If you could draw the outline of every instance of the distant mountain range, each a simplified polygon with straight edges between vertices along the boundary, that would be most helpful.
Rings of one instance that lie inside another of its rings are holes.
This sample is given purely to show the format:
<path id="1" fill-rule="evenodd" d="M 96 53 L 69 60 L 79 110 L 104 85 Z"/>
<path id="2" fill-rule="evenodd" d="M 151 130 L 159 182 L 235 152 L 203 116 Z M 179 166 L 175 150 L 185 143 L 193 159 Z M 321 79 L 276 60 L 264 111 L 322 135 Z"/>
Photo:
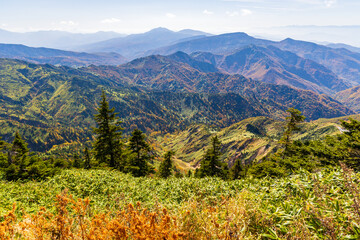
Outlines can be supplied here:
<path id="1" fill-rule="evenodd" d="M 150 50 L 173 44 L 177 42 L 187 41 L 208 36 L 212 35 L 207 33 L 191 30 L 184 30 L 177 32 L 171 31 L 165 28 L 157 28 L 148 32 L 140 34 L 133 34 L 125 37 L 115 38 L 83 46 L 75 49 L 87 52 L 115 52 L 120 54 L 128 58 L 135 58 L 141 56 L 146 52 Z"/>
<path id="2" fill-rule="evenodd" d="M 336 74 L 345 81 L 352 85 L 356 85 L 360 83 L 360 54 L 342 48 L 336 49 L 309 42 L 293 40 L 289 38 L 282 41 L 278 42 L 255 38 L 243 33 L 228 33 L 230 34 L 225 34 L 207 37 L 193 40 L 185 41 L 165 47 L 149 51 L 145 54 L 157 54 L 168 55 L 180 51 L 190 54 L 196 52 L 208 52 L 221 55 L 229 55 L 249 45 L 254 45 L 263 47 L 268 46 L 274 46 L 282 50 L 289 51 L 296 54 L 300 57 L 311 60 L 325 66 L 327 68 Z"/>
<path id="3" fill-rule="evenodd" d="M 0 58 L 10 58 L 24 60 L 34 63 L 48 64 L 68 66 L 75 67 L 87 66 L 92 64 L 99 65 L 118 65 L 127 62 L 125 58 L 119 54 L 115 53 L 94 53 L 94 54 L 74 52 L 47 48 L 36 48 L 28 47 L 23 45 L 7 44 L 0 44 Z"/>
<path id="4" fill-rule="evenodd" d="M 337 49 L 339 48 L 343 48 L 348 50 L 354 52 L 360 53 L 360 49 L 359 47 L 355 47 L 350 45 L 339 43 L 330 43 L 332 44 L 328 44 L 325 46 Z"/>
<path id="5" fill-rule="evenodd" d="M 106 40 L 113 38 L 122 37 L 127 35 L 114 32 L 107 32 L 85 33 L 73 33 L 62 31 L 40 31 L 20 33 L 18 32 L 13 32 L 0 29 L 0 43 L 16 44 L 20 44 L 29 46 L 34 47 L 45 47 L 52 48 L 69 50 L 82 45 L 93 43 Z"/>
<path id="6" fill-rule="evenodd" d="M 324 42 L 331 43 L 343 43 L 355 46 L 360 47 L 360 25 L 344 25 L 346 26 L 336 25 L 319 26 L 313 25 L 292 25 L 290 26 L 275 27 L 269 28 L 257 29 L 258 34 L 271 36 L 275 39 L 282 39 L 290 37 L 296 39 L 307 41 L 320 43 Z"/>
<path id="7" fill-rule="evenodd" d="M 194 52 L 208 52 L 216 54 L 228 54 L 249 45 L 255 45 L 264 46 L 276 43 L 272 41 L 262 39 L 258 39 L 250 36 L 245 33 L 226 33 L 228 34 L 223 34 L 185 41 L 180 42 L 175 44 L 163 47 L 158 49 L 154 49 L 145 53 L 145 55 L 157 54 L 168 55 L 180 51 L 190 54 Z"/>
<path id="8" fill-rule="evenodd" d="M 334 94 L 336 92 L 344 90 L 353 86 L 322 65 L 314 61 L 300 57 L 292 52 L 282 50 L 272 45 L 263 46 L 251 45 L 247 45 L 238 50 L 234 50 L 227 54 L 215 54 L 208 52 L 196 52 L 191 55 L 181 52 L 177 52 L 168 56 L 168 58 L 178 62 L 189 64 L 190 66 L 203 72 L 222 72 L 230 74 L 239 74 L 249 78 L 265 82 L 277 84 L 282 84 L 306 90 L 312 90 L 318 93 Z M 7 58 L 12 58 L 29 61 L 35 63 L 45 63 L 75 67 L 94 65 L 119 65 L 128 61 L 124 57 L 116 53 L 93 53 L 95 54 L 73 52 L 44 48 L 32 48 L 21 45 L 0 44 L 0 57 Z"/>
<path id="9" fill-rule="evenodd" d="M 283 51 L 271 45 L 266 47 L 251 45 L 227 55 L 216 55 L 209 53 L 193 53 L 192 56 L 199 61 L 204 61 L 212 64 L 224 72 L 231 74 L 240 74 L 246 77 L 265 82 L 277 84 L 283 84 L 302 89 L 311 90 L 320 93 L 332 94 L 335 92 L 347 89 L 350 85 L 345 82 L 324 66 L 310 60 L 302 58 L 293 53 L 287 51 Z"/>
<path id="10" fill-rule="evenodd" d="M 9 140 L 11 130 L 17 129 L 26 135 L 27 131 L 40 136 L 36 144 L 31 142 L 32 147 L 38 146 L 38 150 L 50 149 L 54 144 L 64 144 L 74 138 L 84 140 L 92 137 L 90 127 L 94 124 L 92 117 L 95 112 L 101 89 L 106 89 L 111 105 L 118 111 L 127 131 L 137 127 L 147 132 L 158 131 L 173 131 L 185 128 L 191 124 L 207 124 L 218 127 L 226 127 L 246 118 L 260 116 L 266 116 L 275 119 L 284 119 L 288 108 L 293 107 L 301 110 L 308 120 L 337 117 L 352 114 L 359 110 L 360 89 L 354 86 L 360 84 L 360 54 L 344 48 L 330 47 L 313 43 L 288 39 L 277 42 L 252 37 L 244 33 L 232 33 L 213 36 L 199 31 L 187 30 L 176 32 L 161 28 L 146 33 L 114 38 L 81 46 L 100 52 L 94 53 L 67 51 L 48 48 L 37 48 L 14 44 L 0 44 L 0 134 Z M 55 132 L 57 136 L 49 135 L 50 131 Z M 50 136 L 56 140 L 50 142 Z"/>
<path id="11" fill-rule="evenodd" d="M 339 49 L 335 49 L 309 42 L 293 40 L 294 39 L 286 39 L 274 45 L 278 47 L 278 48 L 292 52 L 296 54 L 301 57 L 312 60 L 318 63 L 323 65 L 345 80 L 354 85 L 360 84 L 360 54 L 352 52 L 346 49 L 341 48 Z"/>

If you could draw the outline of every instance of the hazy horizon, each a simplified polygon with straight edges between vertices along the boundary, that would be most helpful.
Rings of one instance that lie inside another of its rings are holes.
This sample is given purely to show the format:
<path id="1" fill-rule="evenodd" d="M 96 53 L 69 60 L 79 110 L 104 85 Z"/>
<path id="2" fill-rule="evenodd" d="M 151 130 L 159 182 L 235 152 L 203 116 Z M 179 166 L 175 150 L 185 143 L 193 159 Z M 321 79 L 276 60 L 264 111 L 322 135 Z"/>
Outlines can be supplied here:
<path id="1" fill-rule="evenodd" d="M 0 28 L 10 31 L 21 32 L 44 30 L 57 30 L 75 32 L 113 31 L 127 34 L 143 32 L 160 26 L 174 30 L 189 29 L 197 29 L 216 34 L 228 32 L 248 31 L 255 28 L 264 28 L 295 25 L 316 25 L 320 26 L 335 25 L 353 25 L 360 22 L 360 17 L 358 13 L 360 8 L 360 2 L 353 0 L 276 0 L 272 1 L 260 0 L 224 0 L 172 1 L 156 0 L 149 2 L 144 0 L 124 1 L 108 0 L 100 1 L 90 0 L 86 1 L 82 0 L 75 1 L 65 0 L 60 2 L 41 0 L 28 1 L 24 0 L 16 0 L 10 1 L 0 0 L 1 5 L 0 14 Z"/>
<path id="2" fill-rule="evenodd" d="M 90 0 L 66 0 L 60 1 L 38 0 L 31 1 L 21 0 L 14 0 L 10 1 L 0 0 L 1 5 L 0 12 L 0 29 L 13 32 L 56 31 L 64 31 L 74 33 L 93 33 L 101 31 L 110 31 L 123 34 L 133 34 L 146 32 L 158 27 L 162 27 L 175 31 L 186 29 L 192 29 L 214 34 L 219 34 L 233 32 L 245 32 L 250 35 L 261 36 L 270 39 L 281 39 L 290 37 L 302 40 L 321 42 L 334 42 L 350 44 L 356 46 L 360 46 L 360 34 L 343 28 L 356 27 L 360 24 L 360 2 L 355 0 L 276 0 L 272 1 L 260 0 L 202 0 L 192 1 L 188 0 L 178 1 L 154 0 L 150 2 L 143 0 L 126 1 L 122 0 L 106 0 L 102 1 Z M 293 28 L 303 27 L 301 31 Z M 331 25 L 332 29 L 323 30 Z"/>

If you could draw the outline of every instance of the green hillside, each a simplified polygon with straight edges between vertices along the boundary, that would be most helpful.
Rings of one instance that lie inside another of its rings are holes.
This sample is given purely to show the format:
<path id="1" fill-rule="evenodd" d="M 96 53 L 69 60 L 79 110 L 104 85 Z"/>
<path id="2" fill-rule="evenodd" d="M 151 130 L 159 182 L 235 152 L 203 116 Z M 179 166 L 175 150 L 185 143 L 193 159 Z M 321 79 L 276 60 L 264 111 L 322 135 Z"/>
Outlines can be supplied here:
<path id="1" fill-rule="evenodd" d="M 356 86 L 356 87 L 351 88 L 337 93 L 335 96 L 336 99 L 341 102 L 346 106 L 356 112 L 360 112 L 360 86 Z"/>
<path id="2" fill-rule="evenodd" d="M 202 124 L 222 128 L 251 117 L 266 116 L 276 119 L 283 119 L 289 106 L 301 109 L 310 121 L 322 117 L 334 117 L 351 114 L 353 112 L 326 96 L 316 94 L 312 92 L 293 89 L 285 86 L 280 86 L 262 83 L 239 76 L 233 76 L 216 73 L 202 73 L 186 64 L 178 63 L 163 57 L 154 56 L 149 58 L 137 60 L 121 67 L 97 67 L 78 69 L 33 64 L 17 60 L 0 59 L 0 135 L 8 142 L 12 141 L 14 131 L 18 131 L 24 136 L 32 150 L 41 151 L 47 151 L 55 145 L 82 143 L 92 140 L 92 132 L 91 128 L 94 124 L 93 117 L 95 113 L 102 89 L 106 91 L 110 104 L 119 114 L 125 134 L 136 128 L 148 133 L 155 132 L 161 132 L 166 133 L 184 129 L 192 124 Z M 104 72 L 97 72 L 93 69 L 97 69 Z"/>
<path id="3" fill-rule="evenodd" d="M 285 122 L 281 121 L 277 121 L 266 117 L 256 117 L 241 121 L 223 129 L 214 128 L 204 125 L 195 125 L 191 126 L 184 131 L 180 131 L 173 134 L 167 134 L 163 136 L 155 136 L 154 145 L 160 151 L 174 151 L 180 168 L 184 169 L 197 167 L 209 146 L 211 137 L 215 135 L 222 141 L 222 160 L 228 161 L 231 167 L 236 159 L 240 158 L 246 163 L 250 163 L 253 161 L 257 161 L 264 157 L 276 147 L 284 131 L 285 126 Z M 353 116 L 329 119 L 321 119 L 301 124 L 301 131 L 294 135 L 294 140 L 307 140 L 320 139 L 331 135 L 340 134 L 340 120 L 344 120 L 350 117 L 360 121 L 360 115 L 351 115 Z M 181 160 L 190 163 L 190 165 L 182 164 Z"/>

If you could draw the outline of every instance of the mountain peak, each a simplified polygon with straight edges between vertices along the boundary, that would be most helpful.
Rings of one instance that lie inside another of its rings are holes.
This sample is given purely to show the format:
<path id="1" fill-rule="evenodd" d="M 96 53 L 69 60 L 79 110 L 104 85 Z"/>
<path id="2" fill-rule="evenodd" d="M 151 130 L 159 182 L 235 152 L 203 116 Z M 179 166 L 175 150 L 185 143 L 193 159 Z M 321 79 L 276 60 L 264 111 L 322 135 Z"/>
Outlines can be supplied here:
<path id="1" fill-rule="evenodd" d="M 297 41 L 291 38 L 287 38 L 281 41 L 282 42 L 292 42 Z"/>
<path id="2" fill-rule="evenodd" d="M 190 59 L 190 56 L 184 52 L 182 51 L 178 51 L 168 56 L 172 56 L 185 57 L 189 57 Z"/>
<path id="3" fill-rule="evenodd" d="M 147 32 L 150 33 L 163 33 L 174 32 L 166 28 L 162 27 L 157 27 L 159 28 L 155 28 Z"/>

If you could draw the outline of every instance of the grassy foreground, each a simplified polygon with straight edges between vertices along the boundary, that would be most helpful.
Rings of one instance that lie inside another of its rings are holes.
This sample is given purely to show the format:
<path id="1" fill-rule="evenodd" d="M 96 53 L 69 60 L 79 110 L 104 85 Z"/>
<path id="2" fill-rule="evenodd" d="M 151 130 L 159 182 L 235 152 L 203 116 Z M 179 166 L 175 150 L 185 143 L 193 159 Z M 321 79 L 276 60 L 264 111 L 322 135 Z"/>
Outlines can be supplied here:
<path id="1" fill-rule="evenodd" d="M 0 181 L 0 239 L 360 239 L 360 199 L 358 185 L 360 177 L 347 168 L 322 171 L 315 174 L 304 173 L 281 179 L 249 179 L 233 181 L 224 181 L 214 178 L 197 179 L 193 178 L 171 178 L 166 180 L 151 178 L 136 178 L 115 171 L 97 170 L 68 170 L 43 182 L 14 182 Z M 77 198 L 89 198 L 89 200 L 82 201 Z M 17 207 L 12 209 L 15 202 Z"/>

